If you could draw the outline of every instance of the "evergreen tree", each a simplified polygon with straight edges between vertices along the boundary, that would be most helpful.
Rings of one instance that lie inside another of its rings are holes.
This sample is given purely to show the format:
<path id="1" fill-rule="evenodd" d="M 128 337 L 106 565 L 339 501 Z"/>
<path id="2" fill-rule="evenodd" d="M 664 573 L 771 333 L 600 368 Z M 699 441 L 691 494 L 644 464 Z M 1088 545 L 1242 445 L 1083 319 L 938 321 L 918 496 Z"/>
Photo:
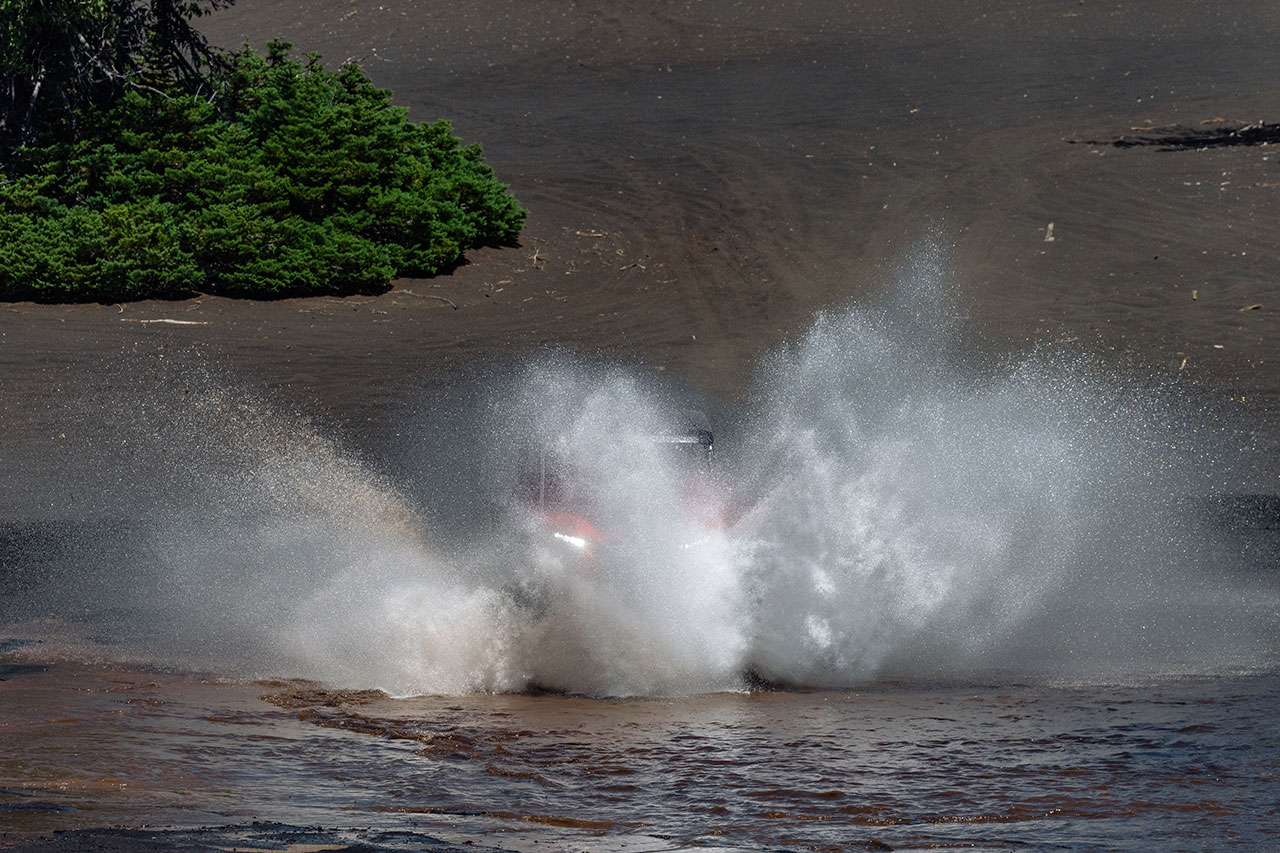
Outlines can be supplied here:
<path id="1" fill-rule="evenodd" d="M 484 163 L 478 145 L 462 146 L 447 123 L 416 124 L 354 64 L 328 73 L 314 54 L 304 64 L 288 57 L 289 44 L 272 41 L 264 58 L 246 48 L 209 79 L 212 95 L 163 95 L 148 89 L 131 89 L 92 123 L 92 131 L 76 142 L 23 149 L 9 181 L 0 181 L 0 298 L 113 301 L 186 295 L 194 291 L 261 297 L 382 290 L 394 276 L 435 274 L 452 268 L 470 247 L 514 242 L 526 213 Z"/>
<path id="2" fill-rule="evenodd" d="M 219 62 L 218 55 L 190 22 L 193 18 L 231 4 L 234 0 L 0 0 L 0 149 L 43 141 L 77 139 L 92 113 L 107 108 L 130 89 L 209 94 L 208 70 Z"/>

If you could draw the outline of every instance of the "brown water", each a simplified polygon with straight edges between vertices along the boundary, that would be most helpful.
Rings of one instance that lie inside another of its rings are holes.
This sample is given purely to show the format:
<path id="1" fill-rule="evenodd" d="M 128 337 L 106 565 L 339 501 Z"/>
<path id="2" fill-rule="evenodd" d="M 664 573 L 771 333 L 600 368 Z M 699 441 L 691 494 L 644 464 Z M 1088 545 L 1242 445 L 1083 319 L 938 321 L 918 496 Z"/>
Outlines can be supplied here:
<path id="1" fill-rule="evenodd" d="M 30 651 L 10 652 L 0 688 L 0 840 L 78 827 L 129 826 L 197 827 L 272 821 L 298 826 L 357 827 L 389 833 L 406 830 L 445 840 L 516 849 L 672 849 L 713 846 L 749 849 L 840 849 L 874 840 L 899 849 L 1271 849 L 1280 844 L 1280 678 L 1268 676 L 1179 679 L 1127 685 L 949 686 L 876 683 L 855 691 L 722 693 L 671 699 L 602 700 L 549 695 L 485 695 L 394 699 L 375 691 L 332 691 L 307 682 L 247 682 L 183 673 L 148 672 L 62 661 L 41 663 Z"/>

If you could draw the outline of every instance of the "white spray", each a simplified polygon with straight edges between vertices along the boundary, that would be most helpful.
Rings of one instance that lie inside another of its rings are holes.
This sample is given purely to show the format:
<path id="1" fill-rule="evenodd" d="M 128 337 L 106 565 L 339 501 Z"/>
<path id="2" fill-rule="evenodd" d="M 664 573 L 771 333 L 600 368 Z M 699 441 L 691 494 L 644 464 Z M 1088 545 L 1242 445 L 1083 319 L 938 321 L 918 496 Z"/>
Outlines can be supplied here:
<path id="1" fill-rule="evenodd" d="M 487 389 L 463 454 L 444 454 L 419 467 L 448 488 L 420 489 L 374 473 L 304 423 L 292 422 L 207 380 L 195 383 L 177 416 L 143 428 L 169 468 L 149 475 L 166 508 L 149 539 L 149 567 L 122 578 L 134 603 L 154 609 L 141 643 L 152 658 L 261 675 L 294 675 L 405 694 L 548 688 L 593 695 L 678 694 L 740 688 L 751 677 L 789 685 L 846 686 L 876 678 L 1105 678 L 1276 666 L 1277 602 L 1274 578 L 1237 572 L 1231 545 L 1200 522 L 1194 498 L 1218 491 L 1231 461 L 1195 424 L 1194 409 L 1169 389 L 1118 375 L 1085 356 L 1041 353 L 1000 361 L 968 351 L 974 341 L 947 301 L 945 277 L 925 258 L 878 302 L 824 315 L 797 342 L 767 359 L 747 409 L 720 426 L 736 436 L 710 476 L 714 488 L 691 496 L 680 471 L 659 448 L 627 438 L 671 417 L 672 394 L 627 372 L 561 356 L 534 360 L 504 387 Z M 529 465 L 551 447 L 591 489 L 591 519 L 613 542 L 587 565 L 555 551 L 520 489 Z"/>

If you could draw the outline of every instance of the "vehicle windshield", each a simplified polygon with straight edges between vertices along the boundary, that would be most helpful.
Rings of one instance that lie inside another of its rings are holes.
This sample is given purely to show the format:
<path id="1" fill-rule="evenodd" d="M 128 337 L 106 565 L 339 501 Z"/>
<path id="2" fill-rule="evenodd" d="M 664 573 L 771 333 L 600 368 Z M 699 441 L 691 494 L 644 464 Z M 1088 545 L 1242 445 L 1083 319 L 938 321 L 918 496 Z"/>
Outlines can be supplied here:
<path id="1" fill-rule="evenodd" d="M 622 436 L 621 441 L 636 448 L 638 459 L 653 458 L 654 452 L 684 476 L 699 479 L 709 471 L 713 456 L 713 435 L 706 426 L 706 418 L 699 413 L 676 420 L 673 430 L 659 433 L 633 433 Z M 553 446 L 540 448 L 537 458 L 521 477 L 521 494 L 538 506 L 549 509 L 589 502 L 598 484 L 585 480 L 571 456 Z"/>

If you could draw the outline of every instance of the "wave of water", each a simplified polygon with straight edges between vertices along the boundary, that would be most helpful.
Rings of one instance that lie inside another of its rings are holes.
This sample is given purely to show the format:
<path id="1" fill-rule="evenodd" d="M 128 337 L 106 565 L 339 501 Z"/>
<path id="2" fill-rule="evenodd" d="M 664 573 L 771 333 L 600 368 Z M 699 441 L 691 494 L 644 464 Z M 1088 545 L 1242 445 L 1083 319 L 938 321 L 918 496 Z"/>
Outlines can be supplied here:
<path id="1" fill-rule="evenodd" d="M 225 383 L 188 376 L 181 405 L 143 407 L 133 441 L 153 451 L 154 469 L 134 477 L 160 511 L 125 565 L 93 567 L 125 595 L 134 645 L 156 661 L 236 669 L 246 674 L 300 676 L 405 694 L 524 690 L 534 686 L 594 695 L 679 694 L 741 688 L 746 678 L 800 686 L 847 686 L 877 678 L 1110 678 L 1276 666 L 1277 600 L 1274 578 L 1241 561 L 1239 548 L 1206 521 L 1197 498 L 1235 487 L 1235 447 L 1169 384 L 1123 376 L 1082 354 L 1035 353 L 999 359 L 977 353 L 977 340 L 948 301 L 946 277 L 925 259 L 879 300 L 822 316 L 797 341 L 768 357 L 746 405 L 730 414 L 712 491 L 691 499 L 679 470 L 660 449 L 625 438 L 675 408 L 672 392 L 627 370 L 560 355 L 532 361 L 506 380 L 471 390 L 480 401 L 464 424 L 424 415 L 415 477 L 376 473 L 316 430 L 226 389 Z M 531 459 L 551 445 L 593 489 L 593 518 L 625 545 L 585 565 L 555 552 L 515 493 Z"/>

